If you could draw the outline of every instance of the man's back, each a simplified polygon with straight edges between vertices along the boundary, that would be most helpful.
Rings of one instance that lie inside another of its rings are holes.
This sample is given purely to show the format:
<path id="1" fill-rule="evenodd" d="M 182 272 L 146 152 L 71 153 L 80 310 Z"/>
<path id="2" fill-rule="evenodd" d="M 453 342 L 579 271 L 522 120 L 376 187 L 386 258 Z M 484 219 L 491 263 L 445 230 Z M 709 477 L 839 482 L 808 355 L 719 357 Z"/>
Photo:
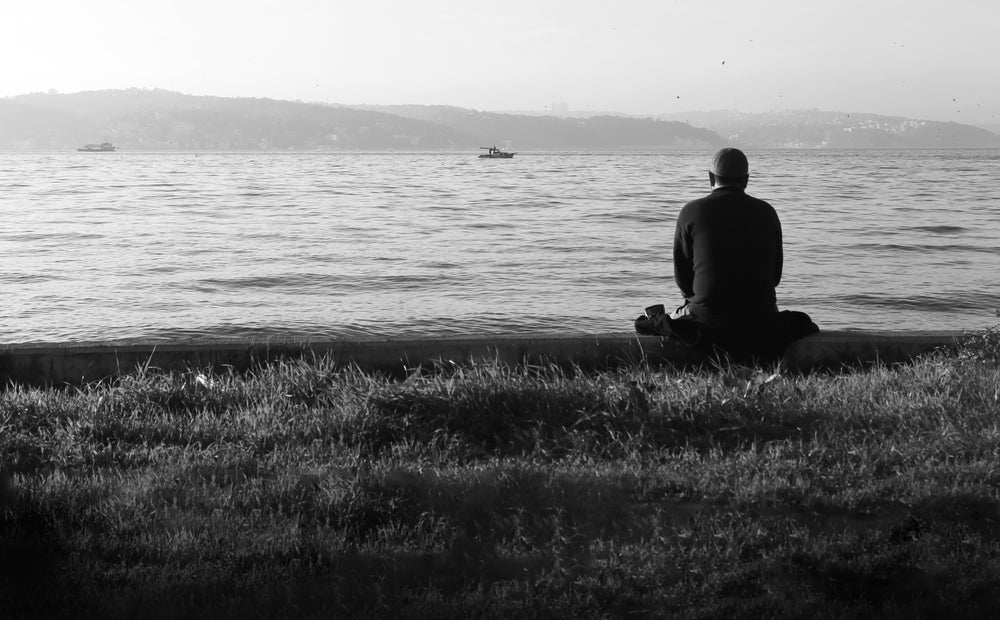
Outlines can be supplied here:
<path id="1" fill-rule="evenodd" d="M 780 282 L 783 258 L 780 222 L 773 208 L 766 202 L 749 196 L 738 186 L 717 187 L 710 195 L 686 204 L 678 217 L 673 251 L 675 279 L 684 296 L 691 304 L 691 312 L 700 319 L 707 320 L 737 316 L 749 317 L 774 312 L 776 308 L 775 286 Z"/>

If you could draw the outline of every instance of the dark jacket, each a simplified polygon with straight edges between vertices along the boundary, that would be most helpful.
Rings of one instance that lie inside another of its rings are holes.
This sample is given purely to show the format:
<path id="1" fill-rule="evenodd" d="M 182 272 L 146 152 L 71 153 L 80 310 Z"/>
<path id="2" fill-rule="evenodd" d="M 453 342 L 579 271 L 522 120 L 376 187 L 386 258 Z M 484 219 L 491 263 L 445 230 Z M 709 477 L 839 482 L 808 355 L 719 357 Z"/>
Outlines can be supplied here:
<path id="1" fill-rule="evenodd" d="M 775 288 L 781 280 L 783 258 L 781 224 L 771 204 L 748 195 L 739 187 L 726 186 L 715 189 L 707 196 L 690 202 L 683 207 L 677 219 L 673 249 L 674 272 L 675 280 L 683 295 L 691 305 L 691 312 L 697 320 L 710 322 L 769 314 L 777 311 Z"/>

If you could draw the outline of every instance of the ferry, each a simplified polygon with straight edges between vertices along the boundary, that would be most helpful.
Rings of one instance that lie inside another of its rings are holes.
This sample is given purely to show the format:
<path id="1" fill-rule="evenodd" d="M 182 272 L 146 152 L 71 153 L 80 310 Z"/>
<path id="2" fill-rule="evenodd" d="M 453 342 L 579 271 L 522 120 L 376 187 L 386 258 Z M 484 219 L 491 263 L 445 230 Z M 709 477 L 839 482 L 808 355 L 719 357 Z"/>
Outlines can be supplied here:
<path id="1" fill-rule="evenodd" d="M 478 158 L 511 158 L 516 154 L 512 152 L 503 151 L 495 146 L 487 147 L 479 147 L 482 149 L 487 150 L 487 153 L 480 154 Z"/>
<path id="2" fill-rule="evenodd" d="M 76 150 L 80 152 L 115 152 L 118 148 L 109 142 L 104 142 L 99 144 L 86 144 L 82 147 Z"/>

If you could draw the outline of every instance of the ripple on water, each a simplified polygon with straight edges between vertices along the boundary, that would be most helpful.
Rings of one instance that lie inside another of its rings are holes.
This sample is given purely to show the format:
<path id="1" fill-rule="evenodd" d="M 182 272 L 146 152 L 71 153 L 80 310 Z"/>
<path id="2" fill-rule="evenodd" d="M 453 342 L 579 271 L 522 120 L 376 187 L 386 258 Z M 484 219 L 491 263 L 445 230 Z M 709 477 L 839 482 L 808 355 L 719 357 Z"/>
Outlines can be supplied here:
<path id="1" fill-rule="evenodd" d="M 670 245 L 676 213 L 685 202 L 705 194 L 705 152 L 592 154 L 525 153 L 506 165 L 482 166 L 473 153 L 199 153 L 124 153 L 112 160 L 82 162 L 72 154 L 0 153 L 0 169 L 14 180 L 0 204 L 0 283 L 6 284 L 0 324 L 12 341 L 205 336 L 291 333 L 425 335 L 474 331 L 602 331 L 631 329 L 631 318 L 651 301 L 675 301 Z M 786 239 L 785 276 L 778 295 L 822 320 L 822 326 L 957 328 L 978 323 L 1000 303 L 993 280 L 1000 271 L 1000 224 L 990 184 L 996 152 L 842 152 L 768 151 L 754 154 L 753 194 L 772 202 L 781 216 Z M 906 183 L 894 182 L 889 172 L 906 169 Z"/>

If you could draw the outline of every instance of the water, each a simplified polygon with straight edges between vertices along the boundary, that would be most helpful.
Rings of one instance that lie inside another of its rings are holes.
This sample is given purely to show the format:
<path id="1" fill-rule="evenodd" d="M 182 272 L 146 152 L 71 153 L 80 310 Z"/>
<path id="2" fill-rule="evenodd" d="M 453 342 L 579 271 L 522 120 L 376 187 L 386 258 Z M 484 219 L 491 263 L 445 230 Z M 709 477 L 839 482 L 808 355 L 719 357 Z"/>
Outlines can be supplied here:
<path id="1" fill-rule="evenodd" d="M 0 282 L 6 302 L 0 307 L 0 343 L 256 337 L 322 338 L 351 336 L 410 337 L 462 334 L 628 332 L 643 307 L 654 303 L 679 304 L 670 257 L 674 220 L 682 204 L 707 192 L 707 153 L 520 153 L 512 160 L 479 160 L 474 153 L 37 153 L 0 153 Z M 1000 151 L 752 151 L 750 193 L 773 203 L 784 222 L 786 269 L 778 294 L 780 307 L 806 311 L 824 329 L 976 329 L 997 324 L 1000 304 L 1000 192 L 995 183 Z"/>

